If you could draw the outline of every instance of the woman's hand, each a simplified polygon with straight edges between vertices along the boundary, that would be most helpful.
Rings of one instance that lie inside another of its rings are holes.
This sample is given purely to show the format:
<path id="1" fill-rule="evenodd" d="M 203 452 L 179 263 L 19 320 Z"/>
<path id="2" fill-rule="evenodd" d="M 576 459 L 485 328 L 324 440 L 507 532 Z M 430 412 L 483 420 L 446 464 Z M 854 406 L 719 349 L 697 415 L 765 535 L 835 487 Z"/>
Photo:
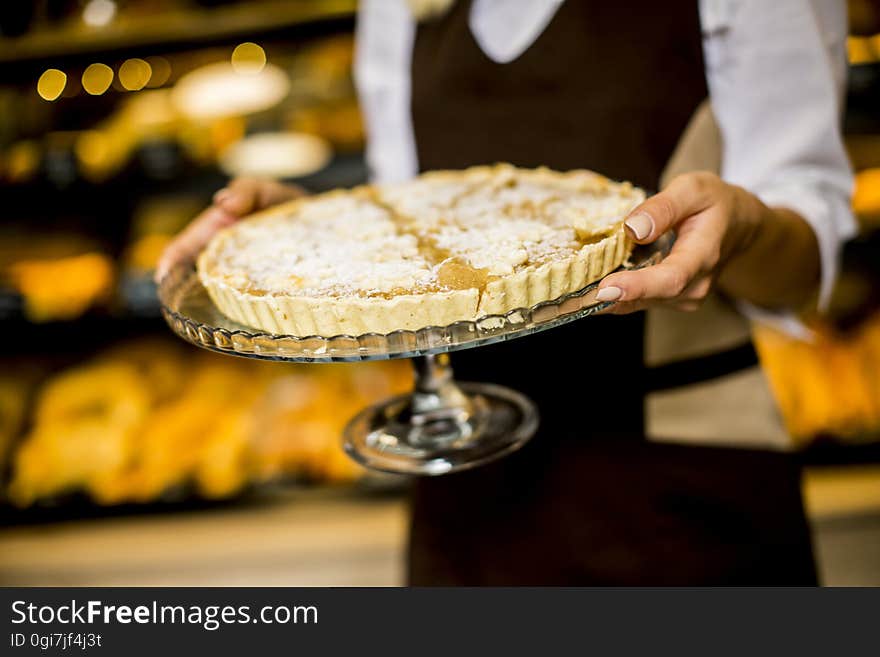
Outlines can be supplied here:
<path id="1" fill-rule="evenodd" d="M 697 309 L 714 285 L 732 297 L 770 308 L 795 308 L 804 304 L 813 296 L 819 280 L 820 262 L 815 234 L 805 220 L 791 210 L 769 208 L 747 190 L 726 183 L 712 173 L 696 172 L 677 177 L 662 191 L 635 208 L 625 222 L 626 228 L 637 244 L 651 243 L 667 231 L 675 230 L 677 237 L 671 252 L 661 263 L 641 270 L 615 273 L 608 276 L 600 283 L 597 300 L 617 302 L 605 312 L 617 314 L 629 313 L 654 305 L 664 305 L 688 311 Z"/>
<path id="2" fill-rule="evenodd" d="M 232 181 L 214 195 L 212 205 L 195 218 L 164 250 L 157 265 L 154 277 L 157 283 L 176 263 L 189 259 L 194 259 L 216 232 L 247 215 L 283 202 L 305 195 L 305 191 L 296 186 L 286 185 L 273 181 L 248 178 L 239 178 Z"/>

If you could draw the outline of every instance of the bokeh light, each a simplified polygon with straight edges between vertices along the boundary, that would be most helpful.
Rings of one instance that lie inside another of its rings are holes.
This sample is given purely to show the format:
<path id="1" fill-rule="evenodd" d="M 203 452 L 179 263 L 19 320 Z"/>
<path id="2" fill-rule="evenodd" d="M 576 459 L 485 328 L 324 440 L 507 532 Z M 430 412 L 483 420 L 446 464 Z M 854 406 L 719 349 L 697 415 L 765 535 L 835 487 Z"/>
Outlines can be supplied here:
<path id="1" fill-rule="evenodd" d="M 868 64 L 877 60 L 879 53 L 875 49 L 875 45 L 870 37 L 853 36 L 847 37 L 848 60 L 851 65 L 857 65 Z"/>
<path id="2" fill-rule="evenodd" d="M 114 78 L 113 70 L 107 65 L 100 63 L 93 63 L 86 68 L 82 76 L 82 85 L 86 92 L 91 95 L 102 95 L 110 86 Z"/>
<path id="3" fill-rule="evenodd" d="M 152 69 L 149 63 L 143 59 L 135 58 L 126 60 L 120 67 L 118 74 L 119 80 L 123 88 L 129 91 L 137 91 L 142 89 L 146 86 L 150 79 L 152 74 Z"/>
<path id="4" fill-rule="evenodd" d="M 232 176 L 250 176 L 266 178 L 292 178 L 311 174 L 324 168 L 331 159 L 332 151 L 328 143 L 319 136 L 300 133 L 277 133 L 272 132 L 255 134 L 244 138 L 224 150 L 220 158 L 220 164 L 225 173 Z"/>
<path id="5" fill-rule="evenodd" d="M 53 101 L 60 97 L 65 88 L 67 81 L 67 75 L 61 70 L 50 68 L 43 72 L 38 81 L 37 86 L 37 92 L 44 100 Z"/>
<path id="6" fill-rule="evenodd" d="M 94 27 L 101 27 L 105 26 L 111 22 L 115 16 L 117 8 L 116 3 L 112 0 L 91 0 L 84 6 L 82 17 L 84 22 L 88 25 Z"/>
<path id="7" fill-rule="evenodd" d="M 62 93 L 62 98 L 72 98 L 77 96 L 83 91 L 80 76 L 72 74 L 68 76 L 66 85 Z"/>
<path id="8" fill-rule="evenodd" d="M 249 114 L 265 110 L 278 104 L 288 93 L 290 84 L 287 74 L 277 66 L 267 65 L 260 71 L 254 74 L 242 75 L 236 72 L 230 63 L 219 62 L 201 67 L 184 75 L 176 84 L 173 91 L 173 101 L 176 108 L 188 118 L 200 119 Z"/>
<path id="9" fill-rule="evenodd" d="M 231 62 L 234 69 L 237 73 L 258 73 L 265 67 L 267 59 L 264 49 L 256 43 L 250 42 L 245 42 L 237 46 L 232 53 Z"/>
<path id="10" fill-rule="evenodd" d="M 152 71 L 150 79 L 147 85 L 150 88 L 157 88 L 162 86 L 168 82 L 171 76 L 172 68 L 169 61 L 165 57 L 157 56 L 149 57 L 145 60 L 150 66 Z"/>
<path id="11" fill-rule="evenodd" d="M 85 167 L 92 169 L 99 169 L 105 166 L 110 157 L 110 141 L 108 137 L 105 133 L 94 130 L 90 130 L 82 133 L 82 135 L 76 140 L 75 149 L 76 156 Z"/>
<path id="12" fill-rule="evenodd" d="M 6 166 L 9 179 L 14 182 L 23 182 L 30 179 L 36 172 L 39 166 L 42 153 L 39 145 L 34 140 L 25 140 L 13 144 L 7 151 L 7 162 Z"/>

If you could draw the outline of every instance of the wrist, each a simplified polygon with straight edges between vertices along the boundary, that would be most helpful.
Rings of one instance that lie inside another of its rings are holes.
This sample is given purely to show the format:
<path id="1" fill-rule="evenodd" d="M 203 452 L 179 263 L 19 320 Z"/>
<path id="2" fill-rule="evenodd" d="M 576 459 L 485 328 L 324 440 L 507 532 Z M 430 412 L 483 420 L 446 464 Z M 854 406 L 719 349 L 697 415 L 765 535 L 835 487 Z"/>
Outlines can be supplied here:
<path id="1" fill-rule="evenodd" d="M 775 309 L 783 308 L 798 309 L 811 300 L 819 282 L 821 266 L 815 234 L 805 220 L 793 211 L 783 208 L 770 208 L 754 195 L 741 188 L 734 188 L 729 234 L 730 244 L 729 256 L 719 272 L 718 285 L 726 295 L 766 308 Z"/>
<path id="2" fill-rule="evenodd" d="M 758 240 L 766 213 L 770 211 L 755 195 L 740 187 L 733 185 L 728 185 L 732 195 L 731 225 L 732 227 L 731 234 L 730 258 L 734 258 L 751 250 Z"/>

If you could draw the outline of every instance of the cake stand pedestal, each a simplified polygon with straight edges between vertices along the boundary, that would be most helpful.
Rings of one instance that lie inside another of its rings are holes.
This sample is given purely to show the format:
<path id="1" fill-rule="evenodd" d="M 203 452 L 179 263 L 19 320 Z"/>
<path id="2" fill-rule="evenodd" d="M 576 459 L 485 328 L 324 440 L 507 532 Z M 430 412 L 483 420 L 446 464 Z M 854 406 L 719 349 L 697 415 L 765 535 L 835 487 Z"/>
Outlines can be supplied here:
<path id="1" fill-rule="evenodd" d="M 455 383 L 448 354 L 428 355 L 412 358 L 415 375 L 415 385 L 412 394 L 399 396 L 363 410 L 347 426 L 344 433 L 344 446 L 348 454 L 363 465 L 388 472 L 435 475 L 476 466 L 500 457 L 518 448 L 533 435 L 538 425 L 538 413 L 534 404 L 526 397 L 511 389 L 487 383 Z"/>
<path id="2" fill-rule="evenodd" d="M 415 379 L 414 392 L 389 399 L 359 412 L 344 429 L 343 446 L 351 457 L 369 468 L 400 474 L 438 475 L 474 467 L 503 456 L 519 448 L 532 437 L 540 422 L 536 406 L 525 396 L 508 388 L 488 383 L 456 383 L 447 352 L 479 347 L 536 333 L 600 312 L 612 304 L 596 301 L 597 282 L 568 295 L 533 306 L 443 326 L 378 334 L 297 337 L 264 333 L 229 320 L 216 309 L 199 280 L 192 263 L 180 263 L 159 284 L 159 295 L 164 317 L 173 331 L 191 344 L 220 353 L 257 359 L 309 363 L 347 362 L 401 358 L 412 358 Z M 668 252 L 674 239 L 669 235 L 648 246 L 637 247 L 623 268 L 634 269 L 657 264 Z"/>

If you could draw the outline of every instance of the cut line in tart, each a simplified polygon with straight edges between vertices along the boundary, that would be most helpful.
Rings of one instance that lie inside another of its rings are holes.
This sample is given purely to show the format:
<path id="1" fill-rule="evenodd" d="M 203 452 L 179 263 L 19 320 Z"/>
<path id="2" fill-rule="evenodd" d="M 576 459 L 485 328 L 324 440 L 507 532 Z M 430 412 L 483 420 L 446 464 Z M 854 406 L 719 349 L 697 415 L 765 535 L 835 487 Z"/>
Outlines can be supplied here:
<path id="1" fill-rule="evenodd" d="M 645 198 L 642 190 L 583 169 L 562 173 L 545 169 L 520 169 L 502 164 L 455 171 L 432 171 L 405 183 L 361 187 L 302 198 L 251 216 L 218 233 L 197 260 L 199 278 L 218 309 L 236 322 L 271 333 L 298 336 L 356 335 L 418 329 L 522 309 L 581 289 L 623 264 L 632 247 L 623 227 L 623 218 Z"/>

